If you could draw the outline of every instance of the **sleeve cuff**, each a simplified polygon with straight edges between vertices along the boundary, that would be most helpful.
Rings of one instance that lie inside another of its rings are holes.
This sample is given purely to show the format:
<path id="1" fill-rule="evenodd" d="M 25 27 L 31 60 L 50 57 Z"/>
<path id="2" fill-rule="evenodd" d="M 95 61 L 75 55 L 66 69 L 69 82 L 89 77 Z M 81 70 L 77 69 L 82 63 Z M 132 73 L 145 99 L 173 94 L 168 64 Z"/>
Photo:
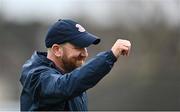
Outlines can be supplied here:
<path id="1" fill-rule="evenodd" d="M 117 60 L 116 56 L 115 56 L 111 50 L 107 52 L 109 52 L 109 58 L 114 62 L 118 61 Z"/>

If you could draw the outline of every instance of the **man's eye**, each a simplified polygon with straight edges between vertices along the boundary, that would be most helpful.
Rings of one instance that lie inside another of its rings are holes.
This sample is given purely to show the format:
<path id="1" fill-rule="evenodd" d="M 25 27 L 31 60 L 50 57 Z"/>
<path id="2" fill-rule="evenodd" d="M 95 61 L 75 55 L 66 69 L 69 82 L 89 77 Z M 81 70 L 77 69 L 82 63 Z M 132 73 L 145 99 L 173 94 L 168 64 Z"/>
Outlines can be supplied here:
<path id="1" fill-rule="evenodd" d="M 83 49 L 79 47 L 78 47 L 74 47 L 74 49 Z"/>

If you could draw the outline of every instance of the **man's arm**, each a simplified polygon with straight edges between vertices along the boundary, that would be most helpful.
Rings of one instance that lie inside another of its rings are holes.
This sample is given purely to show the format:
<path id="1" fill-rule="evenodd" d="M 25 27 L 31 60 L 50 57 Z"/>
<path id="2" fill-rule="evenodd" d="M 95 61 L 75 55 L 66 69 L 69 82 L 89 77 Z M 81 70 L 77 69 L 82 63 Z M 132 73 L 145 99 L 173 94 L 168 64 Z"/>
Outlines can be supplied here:
<path id="1" fill-rule="evenodd" d="M 41 95 L 47 97 L 59 97 L 63 96 L 67 98 L 69 97 L 73 97 L 77 96 L 83 92 L 97 84 L 99 80 L 103 78 L 111 69 L 113 65 L 116 60 L 116 58 L 113 54 L 112 51 L 107 51 L 109 52 L 103 52 L 99 54 L 84 65 L 76 69 L 69 73 L 63 74 L 65 75 L 54 73 L 51 72 L 53 71 L 47 71 L 41 74 L 41 79 L 40 77 L 41 85 Z"/>
<path id="2" fill-rule="evenodd" d="M 111 69 L 112 68 L 114 63 L 120 55 L 126 55 L 129 53 L 130 47 L 130 42 L 129 42 L 125 40 L 117 40 L 117 41 L 113 46 L 111 50 L 112 51 L 104 52 L 103 52 L 99 54 L 84 65 L 83 66 L 76 69 L 69 73 L 63 75 L 57 74 L 53 74 L 50 72 L 44 72 L 41 76 L 41 80 L 40 78 L 41 84 L 41 93 L 42 97 L 51 98 L 60 98 L 61 96 L 61 100 L 65 100 L 65 99 L 74 97 L 79 95 L 83 92 L 97 84 Z"/>

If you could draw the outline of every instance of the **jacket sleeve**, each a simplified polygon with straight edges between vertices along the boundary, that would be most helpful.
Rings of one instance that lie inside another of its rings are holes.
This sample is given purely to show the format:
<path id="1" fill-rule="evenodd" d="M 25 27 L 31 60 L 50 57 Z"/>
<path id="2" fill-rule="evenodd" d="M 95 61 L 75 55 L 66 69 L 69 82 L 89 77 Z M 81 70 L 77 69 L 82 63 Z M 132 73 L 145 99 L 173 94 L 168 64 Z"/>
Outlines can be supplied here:
<path id="1" fill-rule="evenodd" d="M 69 73 L 63 75 L 49 72 L 44 72 L 40 79 L 41 83 L 41 93 L 42 97 L 57 98 L 61 97 L 62 100 L 67 98 L 71 98 L 79 95 L 83 92 L 97 84 L 111 69 L 112 68 L 115 61 L 116 61 L 116 57 L 113 55 L 112 51 L 108 51 L 106 52 L 102 52 L 100 53 L 92 59 L 82 66 L 76 69 Z"/>

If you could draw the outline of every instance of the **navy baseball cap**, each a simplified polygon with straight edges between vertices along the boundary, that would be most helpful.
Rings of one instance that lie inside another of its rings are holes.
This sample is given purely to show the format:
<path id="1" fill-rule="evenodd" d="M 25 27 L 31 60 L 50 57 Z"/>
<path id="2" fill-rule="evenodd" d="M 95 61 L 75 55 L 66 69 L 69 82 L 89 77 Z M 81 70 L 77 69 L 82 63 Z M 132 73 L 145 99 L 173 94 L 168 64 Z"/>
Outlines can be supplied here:
<path id="1" fill-rule="evenodd" d="M 53 25 L 52 26 L 49 30 L 46 36 L 45 40 L 45 44 L 47 48 L 53 47 L 51 46 L 54 44 L 60 44 L 68 42 L 74 44 L 74 45 L 82 48 L 90 46 L 92 44 L 96 45 L 97 44 L 100 42 L 100 38 L 96 37 L 95 35 L 91 34 L 84 29 L 81 25 L 74 21 L 67 19 L 60 19 Z"/>

